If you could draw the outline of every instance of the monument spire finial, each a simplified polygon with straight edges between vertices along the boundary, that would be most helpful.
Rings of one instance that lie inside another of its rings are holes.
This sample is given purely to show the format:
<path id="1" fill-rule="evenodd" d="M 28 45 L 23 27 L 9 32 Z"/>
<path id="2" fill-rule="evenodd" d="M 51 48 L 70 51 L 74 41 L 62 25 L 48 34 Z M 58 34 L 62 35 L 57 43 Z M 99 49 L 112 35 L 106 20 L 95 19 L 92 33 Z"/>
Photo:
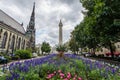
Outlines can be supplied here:
<path id="1" fill-rule="evenodd" d="M 62 27 L 63 25 L 61 20 L 60 18 L 59 27 Z"/>

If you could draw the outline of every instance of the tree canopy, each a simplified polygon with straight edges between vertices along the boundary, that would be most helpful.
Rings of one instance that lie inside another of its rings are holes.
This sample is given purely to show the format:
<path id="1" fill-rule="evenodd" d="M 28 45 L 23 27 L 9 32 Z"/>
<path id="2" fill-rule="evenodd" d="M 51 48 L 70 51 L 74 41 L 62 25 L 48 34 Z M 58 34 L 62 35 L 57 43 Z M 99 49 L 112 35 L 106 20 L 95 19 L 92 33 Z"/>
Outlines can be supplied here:
<path id="1" fill-rule="evenodd" d="M 43 42 L 41 46 L 41 50 L 43 55 L 43 52 L 49 53 L 51 51 L 51 47 L 49 43 L 45 42 Z"/>
<path id="2" fill-rule="evenodd" d="M 106 0 L 80 0 L 80 1 L 85 9 L 87 10 L 83 11 L 83 15 L 85 13 L 84 19 L 80 24 L 76 26 L 73 32 L 72 36 L 76 36 L 74 38 L 76 42 L 78 42 L 80 47 L 83 48 L 81 47 L 86 47 L 95 49 L 95 48 L 100 46 L 107 47 L 108 47 L 108 50 L 109 48 L 112 54 L 113 52 L 112 45 L 120 40 L 120 0 L 108 0 L 110 1 Z"/>

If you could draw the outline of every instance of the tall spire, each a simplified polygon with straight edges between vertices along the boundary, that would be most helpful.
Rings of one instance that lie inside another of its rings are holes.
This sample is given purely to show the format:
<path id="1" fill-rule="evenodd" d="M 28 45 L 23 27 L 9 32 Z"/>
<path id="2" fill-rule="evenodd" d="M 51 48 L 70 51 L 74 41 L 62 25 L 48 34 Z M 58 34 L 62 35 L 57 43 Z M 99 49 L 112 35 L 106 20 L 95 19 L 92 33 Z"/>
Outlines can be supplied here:
<path id="1" fill-rule="evenodd" d="M 33 9 L 30 20 L 29 24 L 29 28 L 34 29 L 35 23 L 35 3 L 34 1 Z"/>
<path id="2" fill-rule="evenodd" d="M 35 31 L 36 33 L 35 26 L 35 3 L 34 1 L 33 8 L 30 19 L 29 24 L 27 27 L 26 35 L 28 36 L 28 45 L 27 46 L 32 49 L 32 53 L 35 49 Z"/>
<path id="3" fill-rule="evenodd" d="M 61 20 L 60 18 L 59 27 L 59 45 L 62 45 L 62 27 L 63 25 Z"/>
<path id="4" fill-rule="evenodd" d="M 33 10 L 31 16 L 35 16 L 35 3 L 34 1 Z"/>

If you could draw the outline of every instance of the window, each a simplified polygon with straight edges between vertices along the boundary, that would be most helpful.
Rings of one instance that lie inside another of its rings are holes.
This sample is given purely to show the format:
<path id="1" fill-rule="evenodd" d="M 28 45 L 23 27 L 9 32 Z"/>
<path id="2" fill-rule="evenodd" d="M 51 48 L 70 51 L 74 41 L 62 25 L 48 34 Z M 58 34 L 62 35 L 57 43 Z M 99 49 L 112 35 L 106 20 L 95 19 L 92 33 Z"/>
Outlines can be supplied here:
<path id="1" fill-rule="evenodd" d="M 18 49 L 20 49 L 21 38 L 19 38 L 18 45 Z"/>
<path id="2" fill-rule="evenodd" d="M 0 30 L 0 37 L 1 39 L 1 34 L 3 30 L 1 28 Z"/>
<path id="3" fill-rule="evenodd" d="M 12 39 L 10 49 L 12 49 L 13 52 L 15 40 L 15 36 L 13 34 Z"/>
<path id="4" fill-rule="evenodd" d="M 23 42 L 22 49 L 24 49 L 25 43 L 25 39 Z"/>
<path id="5" fill-rule="evenodd" d="M 7 40 L 8 34 L 9 33 L 5 32 L 3 38 L 1 48 L 5 48 Z"/>

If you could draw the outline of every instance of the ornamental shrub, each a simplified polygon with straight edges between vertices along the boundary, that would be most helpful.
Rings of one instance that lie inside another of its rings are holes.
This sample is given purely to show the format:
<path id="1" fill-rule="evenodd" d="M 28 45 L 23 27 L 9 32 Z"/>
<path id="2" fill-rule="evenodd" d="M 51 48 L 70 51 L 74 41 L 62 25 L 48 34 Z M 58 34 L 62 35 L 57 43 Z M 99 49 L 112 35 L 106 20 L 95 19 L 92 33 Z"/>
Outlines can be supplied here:
<path id="1" fill-rule="evenodd" d="M 62 52 L 66 51 L 66 49 L 65 45 L 57 45 L 56 47 L 56 51 L 59 51 L 57 52 L 62 51 L 64 51 Z"/>
<path id="2" fill-rule="evenodd" d="M 6 55 L 7 56 L 3 56 L 6 58 L 7 62 L 10 62 L 11 61 L 11 57 Z"/>
<path id="3" fill-rule="evenodd" d="M 12 60 L 17 60 L 21 58 L 17 55 L 16 55 L 12 57 Z"/>
<path id="4" fill-rule="evenodd" d="M 28 59 L 32 57 L 32 53 L 30 51 L 26 50 L 18 50 L 15 52 L 15 56 L 19 56 L 21 60 L 22 59 Z"/>

